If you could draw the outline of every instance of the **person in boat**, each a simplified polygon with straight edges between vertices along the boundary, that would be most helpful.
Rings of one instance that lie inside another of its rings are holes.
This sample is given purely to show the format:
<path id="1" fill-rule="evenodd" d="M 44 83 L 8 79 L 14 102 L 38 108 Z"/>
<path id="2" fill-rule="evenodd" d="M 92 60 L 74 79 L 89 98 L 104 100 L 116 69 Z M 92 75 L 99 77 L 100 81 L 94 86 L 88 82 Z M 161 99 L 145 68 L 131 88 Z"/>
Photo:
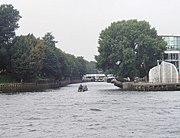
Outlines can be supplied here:
<path id="1" fill-rule="evenodd" d="M 81 83 L 78 88 L 78 92 L 81 92 L 83 89 L 83 87 Z"/>
<path id="2" fill-rule="evenodd" d="M 84 86 L 83 87 L 83 91 L 88 91 L 87 85 L 86 85 Z"/>

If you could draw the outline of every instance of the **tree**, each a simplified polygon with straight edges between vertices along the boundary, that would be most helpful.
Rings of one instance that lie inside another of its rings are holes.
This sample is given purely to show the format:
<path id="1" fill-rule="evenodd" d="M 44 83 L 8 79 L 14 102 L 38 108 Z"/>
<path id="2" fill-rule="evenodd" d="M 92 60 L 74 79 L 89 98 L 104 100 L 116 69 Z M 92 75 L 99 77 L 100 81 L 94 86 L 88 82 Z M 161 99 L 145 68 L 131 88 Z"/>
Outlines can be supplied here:
<path id="1" fill-rule="evenodd" d="M 97 62 L 98 67 L 102 68 L 104 70 L 111 70 L 111 73 L 113 73 L 120 77 L 129 77 L 133 78 L 136 76 L 143 77 L 147 75 L 150 68 L 152 68 L 157 62 L 157 60 L 162 58 L 162 54 L 165 49 L 166 44 L 161 37 L 158 36 L 156 31 L 155 28 L 151 28 L 150 24 L 147 21 L 128 20 L 127 21 L 123 20 L 124 21 L 120 21 L 112 23 L 109 27 L 102 31 L 99 37 L 99 42 L 98 40 L 99 45 L 98 49 L 99 55 L 95 57 Z"/>
<path id="2" fill-rule="evenodd" d="M 13 41 L 13 44 L 11 48 L 11 71 L 17 80 L 20 80 L 27 81 L 36 79 L 36 77 L 40 72 L 42 68 L 44 56 L 44 50 L 45 50 L 43 41 L 34 37 L 34 35 L 30 34 L 26 36 L 20 36 L 16 37 Z"/>
<path id="3" fill-rule="evenodd" d="M 55 42 L 55 37 L 51 34 L 53 33 L 47 32 L 43 38 L 43 39 L 45 43 L 48 47 L 55 47 L 55 46 L 57 42 L 56 40 Z"/>
<path id="4" fill-rule="evenodd" d="M 41 74 L 41 71 L 43 67 L 43 63 L 45 56 L 45 46 L 43 40 L 39 38 L 37 38 L 36 41 L 32 47 L 31 47 L 29 55 L 30 61 L 30 66 L 32 66 L 34 71 L 34 75 L 37 76 Z"/>
<path id="5" fill-rule="evenodd" d="M 4 47 L 0 47 L 0 72 L 3 71 L 4 71 L 8 68 L 7 67 L 9 60 L 8 52 L 6 48 Z"/>
<path id="6" fill-rule="evenodd" d="M 67 77 L 68 77 L 72 79 L 76 78 L 77 76 L 78 69 L 77 68 L 76 57 L 73 55 L 69 54 L 65 54 L 67 65 L 67 70 L 66 74 L 67 72 Z"/>
<path id="7" fill-rule="evenodd" d="M 58 56 L 57 56 L 55 51 L 51 48 L 46 45 L 45 48 L 45 57 L 43 62 L 42 75 L 49 78 L 56 79 L 54 78 L 59 78 L 60 76 L 60 72 L 61 72 L 58 60 Z"/>
<path id="8" fill-rule="evenodd" d="M 87 70 L 86 62 L 83 57 L 77 57 L 76 59 L 76 63 L 78 64 L 76 64 L 78 68 L 77 73 L 77 77 L 82 78 L 83 75 L 86 74 Z"/>
<path id="9" fill-rule="evenodd" d="M 21 17 L 19 14 L 19 10 L 18 12 L 12 5 L 1 5 L 0 8 L 0 43 L 2 47 L 2 44 L 7 44 L 11 39 L 15 37 L 15 31 L 18 27 L 19 28 L 18 22 Z"/>
<path id="10" fill-rule="evenodd" d="M 60 58 L 61 57 L 60 54 L 60 50 L 55 47 L 55 44 L 58 42 L 54 40 L 56 38 L 50 33 L 46 33 L 44 37 L 43 36 L 43 40 L 45 44 L 45 59 L 44 57 L 42 72 L 43 76 L 48 77 L 54 79 L 61 79 L 62 77 L 61 65 Z"/>
<path id="11" fill-rule="evenodd" d="M 81 57 L 75 57 L 74 55 L 68 54 L 65 53 L 65 62 L 64 62 L 66 66 L 66 71 L 63 73 L 67 75 L 64 77 L 67 77 L 71 79 L 80 79 L 85 73 L 86 75 L 87 70 L 87 66 L 86 65 L 87 61 L 83 59 L 85 58 Z"/>
<path id="12" fill-rule="evenodd" d="M 66 70 L 68 70 L 67 66 L 68 68 L 67 61 L 65 55 L 64 51 L 63 53 L 62 51 L 63 50 L 61 50 L 57 48 L 56 48 L 55 52 L 57 56 L 59 66 L 59 70 L 58 77 L 57 79 L 61 80 L 66 79 L 67 75 L 68 77 L 67 73 L 68 71 Z"/>
<path id="13" fill-rule="evenodd" d="M 96 62 L 94 61 L 89 61 L 91 62 L 86 61 L 87 74 L 96 74 L 98 71 L 96 66 Z"/>
<path id="14" fill-rule="evenodd" d="M 21 17 L 19 14 L 19 10 L 18 12 L 12 5 L 1 5 L 0 8 L 0 70 L 6 70 L 9 62 L 9 55 L 8 55 L 10 47 L 10 44 L 12 40 L 15 36 L 15 30 L 19 27 L 18 22 Z"/>

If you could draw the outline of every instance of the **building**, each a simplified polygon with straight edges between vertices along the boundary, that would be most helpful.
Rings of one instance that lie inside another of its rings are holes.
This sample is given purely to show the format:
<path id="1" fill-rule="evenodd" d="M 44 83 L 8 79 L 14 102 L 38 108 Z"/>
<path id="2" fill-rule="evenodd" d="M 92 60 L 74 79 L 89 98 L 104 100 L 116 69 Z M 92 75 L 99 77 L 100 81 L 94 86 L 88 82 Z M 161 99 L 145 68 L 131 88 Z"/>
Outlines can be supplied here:
<path id="1" fill-rule="evenodd" d="M 170 63 L 174 64 L 180 74 L 180 51 L 178 50 L 167 50 L 163 53 L 165 54 L 164 57 L 165 61 Z"/>
<path id="2" fill-rule="evenodd" d="M 180 50 L 180 36 L 166 35 L 162 35 L 162 37 L 167 43 L 167 50 Z"/>
<path id="3" fill-rule="evenodd" d="M 164 54 L 164 60 L 167 62 L 169 62 L 175 65 L 179 73 L 180 73 L 180 36 L 167 35 L 163 35 L 162 38 L 167 42 L 167 46 L 166 46 L 167 48 L 165 52 L 164 51 L 165 56 Z"/>

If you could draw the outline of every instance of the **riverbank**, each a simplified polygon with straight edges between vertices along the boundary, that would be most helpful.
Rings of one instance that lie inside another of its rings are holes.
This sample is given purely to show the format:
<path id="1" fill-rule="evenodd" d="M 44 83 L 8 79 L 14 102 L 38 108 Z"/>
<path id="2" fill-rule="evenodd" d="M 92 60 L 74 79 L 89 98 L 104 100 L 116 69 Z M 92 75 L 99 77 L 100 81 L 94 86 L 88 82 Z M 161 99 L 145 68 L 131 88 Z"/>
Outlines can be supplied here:
<path id="1" fill-rule="evenodd" d="M 115 81 L 114 84 L 115 86 L 119 87 L 124 90 L 135 91 L 175 91 L 180 90 L 180 83 L 149 83 L 141 82 L 137 83 L 133 82 L 122 82 L 124 83 L 117 81 Z"/>
<path id="2" fill-rule="evenodd" d="M 51 82 L 44 81 L 40 82 L 26 83 L 5 83 L 0 84 L 0 92 L 21 92 L 36 91 L 41 91 L 47 89 L 53 89 L 65 86 L 69 84 L 82 82 L 82 80 L 72 80 L 68 79 L 70 80 L 58 81 L 49 81 Z"/>

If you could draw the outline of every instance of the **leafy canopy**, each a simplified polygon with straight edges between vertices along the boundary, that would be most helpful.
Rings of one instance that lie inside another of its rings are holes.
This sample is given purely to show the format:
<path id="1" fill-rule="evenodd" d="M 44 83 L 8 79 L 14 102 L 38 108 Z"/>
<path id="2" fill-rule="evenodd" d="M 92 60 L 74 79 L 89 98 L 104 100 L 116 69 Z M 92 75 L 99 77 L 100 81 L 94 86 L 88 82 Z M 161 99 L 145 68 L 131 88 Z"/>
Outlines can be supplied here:
<path id="1" fill-rule="evenodd" d="M 3 70 L 7 70 L 9 62 L 9 58 L 10 58 L 8 54 L 9 52 L 10 42 L 11 44 L 12 40 L 15 36 L 15 31 L 19 26 L 18 27 L 18 22 L 21 17 L 19 14 L 19 10 L 18 12 L 12 5 L 0 5 L 0 71 Z"/>
<path id="2" fill-rule="evenodd" d="M 11 48 L 11 71 L 18 81 L 19 80 L 32 80 L 39 74 L 41 70 L 43 65 L 44 53 L 44 44 L 42 40 L 38 39 L 37 39 L 33 36 L 35 35 L 29 34 L 26 36 L 17 36 L 13 41 L 13 45 Z"/>
<path id="3" fill-rule="evenodd" d="M 0 44 L 2 47 L 2 44 L 7 44 L 14 36 L 15 38 L 15 31 L 18 27 L 19 28 L 18 22 L 21 17 L 19 14 L 19 10 L 18 12 L 12 5 L 1 5 L 0 8 Z"/>
<path id="4" fill-rule="evenodd" d="M 122 21 L 114 22 L 107 28 L 101 32 L 99 38 L 99 42 L 98 40 L 99 45 L 98 49 L 99 55 L 95 57 L 98 67 L 103 69 L 105 71 L 109 71 L 109 73 L 113 73 L 120 77 L 128 77 L 133 78 L 136 76 L 143 77 L 147 75 L 150 68 L 152 68 L 157 62 L 157 60 L 162 58 L 162 54 L 165 49 L 166 44 L 161 37 L 158 36 L 156 31 L 155 28 L 151 28 L 150 24 L 149 23 L 145 21 L 129 20 L 124 20 Z"/>
<path id="5" fill-rule="evenodd" d="M 26 82 L 31 81 L 35 81 L 41 79 L 61 80 L 68 79 L 79 79 L 87 72 L 87 68 L 90 68 L 89 62 L 83 59 L 83 57 L 75 57 L 74 55 L 68 54 L 57 48 L 56 45 L 57 41 L 55 41 L 55 37 L 49 32 L 45 34 L 43 38 L 37 38 L 32 34 L 16 36 L 15 31 L 19 27 L 18 22 L 21 17 L 18 10 L 14 9 L 13 5 L 0 5 L 0 78 L 2 74 L 8 76 L 13 77 L 13 80 Z"/>

